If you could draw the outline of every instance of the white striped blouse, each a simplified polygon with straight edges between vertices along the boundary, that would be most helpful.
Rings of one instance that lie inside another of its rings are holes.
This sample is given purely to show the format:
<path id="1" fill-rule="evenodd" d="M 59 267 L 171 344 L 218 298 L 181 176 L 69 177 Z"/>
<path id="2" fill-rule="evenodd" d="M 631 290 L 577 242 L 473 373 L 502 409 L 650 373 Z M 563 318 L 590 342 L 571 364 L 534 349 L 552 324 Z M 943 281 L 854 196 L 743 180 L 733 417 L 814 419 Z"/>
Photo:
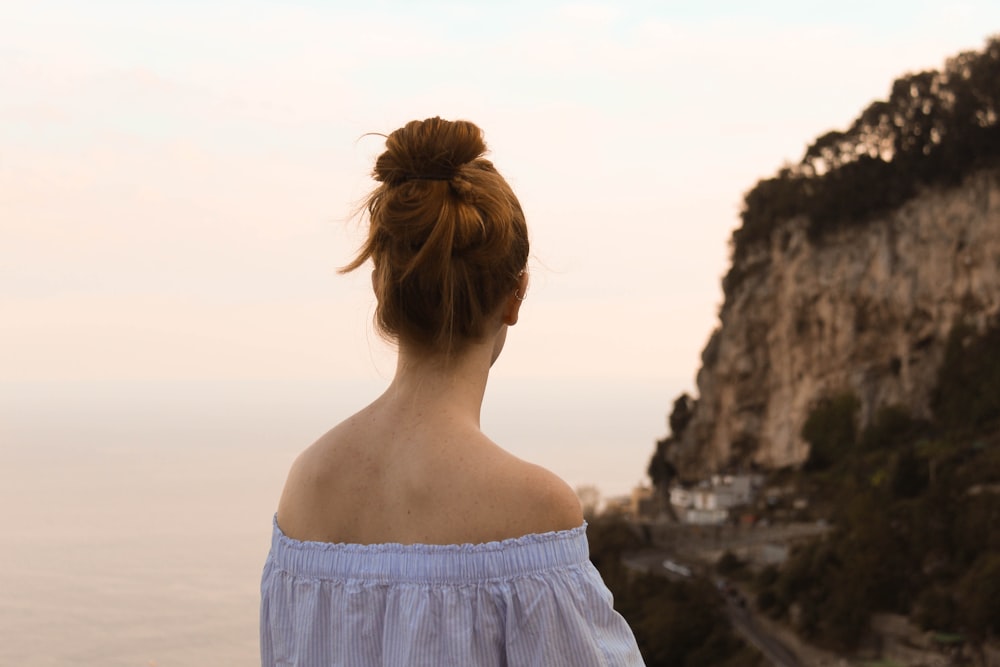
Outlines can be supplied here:
<path id="1" fill-rule="evenodd" d="M 262 667 L 387 667 L 406 666 L 519 667 L 610 667 L 643 665 L 633 634 L 622 617 L 612 608 L 612 596 L 588 558 L 586 524 L 571 530 L 530 535 L 498 542 L 458 545 L 364 545 L 298 541 L 284 535 L 274 520 L 272 545 L 263 570 L 260 637 Z"/>

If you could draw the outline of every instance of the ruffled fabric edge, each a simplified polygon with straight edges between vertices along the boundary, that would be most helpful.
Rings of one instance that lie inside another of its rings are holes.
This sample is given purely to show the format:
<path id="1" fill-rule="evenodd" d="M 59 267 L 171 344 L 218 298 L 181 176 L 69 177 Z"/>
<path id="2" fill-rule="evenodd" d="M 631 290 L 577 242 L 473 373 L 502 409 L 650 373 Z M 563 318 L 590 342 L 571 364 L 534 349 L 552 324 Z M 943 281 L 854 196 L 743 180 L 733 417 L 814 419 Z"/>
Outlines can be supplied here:
<path id="1" fill-rule="evenodd" d="M 313 578 L 384 584 L 391 583 L 464 583 L 516 578 L 555 568 L 578 566 L 589 562 L 589 549 L 586 536 L 587 522 L 573 529 L 530 534 L 492 542 L 441 545 L 388 543 L 371 545 L 297 540 L 284 534 L 275 515 L 273 521 L 273 535 L 269 559 L 275 567 L 292 575 Z"/>
<path id="2" fill-rule="evenodd" d="M 391 543 L 365 544 L 300 540 L 287 536 L 280 527 L 275 513 L 272 520 L 273 528 L 279 541 L 290 548 L 328 550 L 343 550 L 369 553 L 382 552 L 403 553 L 429 553 L 490 551 L 508 549 L 521 545 L 543 543 L 563 539 L 573 539 L 581 535 L 585 535 L 588 524 L 585 520 L 580 526 L 571 529 L 528 534 L 503 540 L 480 543 L 446 544 L 442 545 L 418 543 L 413 544 Z"/>

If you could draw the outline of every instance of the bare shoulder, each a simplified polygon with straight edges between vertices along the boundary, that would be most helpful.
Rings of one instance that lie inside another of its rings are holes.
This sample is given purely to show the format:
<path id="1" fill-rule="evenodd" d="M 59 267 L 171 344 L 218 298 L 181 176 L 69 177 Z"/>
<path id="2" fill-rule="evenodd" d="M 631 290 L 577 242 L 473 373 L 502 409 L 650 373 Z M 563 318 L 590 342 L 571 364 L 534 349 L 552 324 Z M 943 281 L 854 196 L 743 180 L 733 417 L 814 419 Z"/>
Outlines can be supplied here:
<path id="1" fill-rule="evenodd" d="M 286 484 L 286 488 L 299 486 L 305 484 L 315 483 L 330 470 L 330 466 L 325 464 L 335 452 L 342 437 L 338 437 L 338 431 L 344 430 L 344 424 L 340 424 L 329 431 L 299 453 L 290 467 Z"/>
<path id="2" fill-rule="evenodd" d="M 512 471 L 516 479 L 510 488 L 512 499 L 511 506 L 518 508 L 521 516 L 529 525 L 525 526 L 524 533 L 535 533 L 573 529 L 583 524 L 583 516 L 580 502 L 576 494 L 564 480 L 545 468 L 525 461 L 518 460 Z"/>
<path id="3" fill-rule="evenodd" d="M 387 542 L 444 544 L 486 542 L 530 534 L 575 529 L 583 523 L 581 505 L 574 491 L 554 473 L 508 453 L 477 431 L 441 438 L 438 433 L 396 441 L 383 432 L 373 433 L 355 418 L 349 418 L 302 452 L 291 467 L 278 508 L 278 523 L 288 535 L 301 539 L 335 542 L 378 543 Z"/>
<path id="4" fill-rule="evenodd" d="M 322 483 L 320 479 L 323 470 L 316 464 L 318 453 L 315 443 L 301 452 L 292 463 L 288 472 L 278 505 L 277 512 L 279 523 L 287 534 L 299 534 L 302 530 L 302 525 L 309 523 L 304 520 L 302 509 L 310 505 L 315 493 L 315 489 Z"/>
<path id="5" fill-rule="evenodd" d="M 340 424 L 302 451 L 291 464 L 279 502 L 277 512 L 280 525 L 287 534 L 315 536 L 323 532 L 325 497 L 331 488 L 336 489 L 342 481 L 336 478 L 345 467 L 337 464 L 343 453 L 343 435 L 337 431 L 344 429 Z"/>

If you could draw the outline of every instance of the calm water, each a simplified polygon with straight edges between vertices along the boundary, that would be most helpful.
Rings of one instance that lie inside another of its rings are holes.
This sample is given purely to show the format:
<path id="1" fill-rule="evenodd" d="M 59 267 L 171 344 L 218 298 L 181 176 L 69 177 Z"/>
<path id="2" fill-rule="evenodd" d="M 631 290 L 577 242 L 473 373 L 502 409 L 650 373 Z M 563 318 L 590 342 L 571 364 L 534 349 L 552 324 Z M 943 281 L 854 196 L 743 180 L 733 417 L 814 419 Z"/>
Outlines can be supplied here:
<path id="1" fill-rule="evenodd" d="M 271 516 L 288 466 L 295 453 L 372 394 L 373 388 L 337 393 L 328 403 L 290 398 L 291 394 L 251 399 L 204 387 L 181 397 L 176 388 L 139 391 L 105 387 L 92 390 L 0 387 L 0 503 L 9 511 L 0 538 L 0 664 L 33 667 L 76 665 L 91 667 L 252 664 L 257 661 L 257 614 L 259 574 L 268 546 Z M 553 468 L 573 484 L 595 482 L 606 491 L 623 492 L 641 478 L 655 438 L 663 434 L 664 391 L 650 396 L 649 387 L 595 387 L 593 395 L 564 395 L 552 386 L 532 392 L 499 387 L 494 400 L 495 409 L 484 413 L 484 429 L 517 454 Z"/>

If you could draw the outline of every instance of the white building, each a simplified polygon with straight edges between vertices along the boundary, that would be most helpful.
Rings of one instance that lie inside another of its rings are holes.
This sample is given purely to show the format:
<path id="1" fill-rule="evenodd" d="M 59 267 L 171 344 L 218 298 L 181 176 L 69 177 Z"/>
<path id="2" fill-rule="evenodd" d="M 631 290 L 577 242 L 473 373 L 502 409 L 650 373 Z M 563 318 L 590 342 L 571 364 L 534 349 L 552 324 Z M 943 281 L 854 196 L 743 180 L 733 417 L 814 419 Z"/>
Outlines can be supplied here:
<path id="1" fill-rule="evenodd" d="M 726 522 L 730 508 L 748 504 L 753 500 L 754 494 L 762 479 L 760 475 L 713 475 L 710 480 L 703 481 L 691 490 L 677 485 L 670 489 L 670 501 L 678 517 L 686 523 L 703 524 L 716 524 Z"/>

